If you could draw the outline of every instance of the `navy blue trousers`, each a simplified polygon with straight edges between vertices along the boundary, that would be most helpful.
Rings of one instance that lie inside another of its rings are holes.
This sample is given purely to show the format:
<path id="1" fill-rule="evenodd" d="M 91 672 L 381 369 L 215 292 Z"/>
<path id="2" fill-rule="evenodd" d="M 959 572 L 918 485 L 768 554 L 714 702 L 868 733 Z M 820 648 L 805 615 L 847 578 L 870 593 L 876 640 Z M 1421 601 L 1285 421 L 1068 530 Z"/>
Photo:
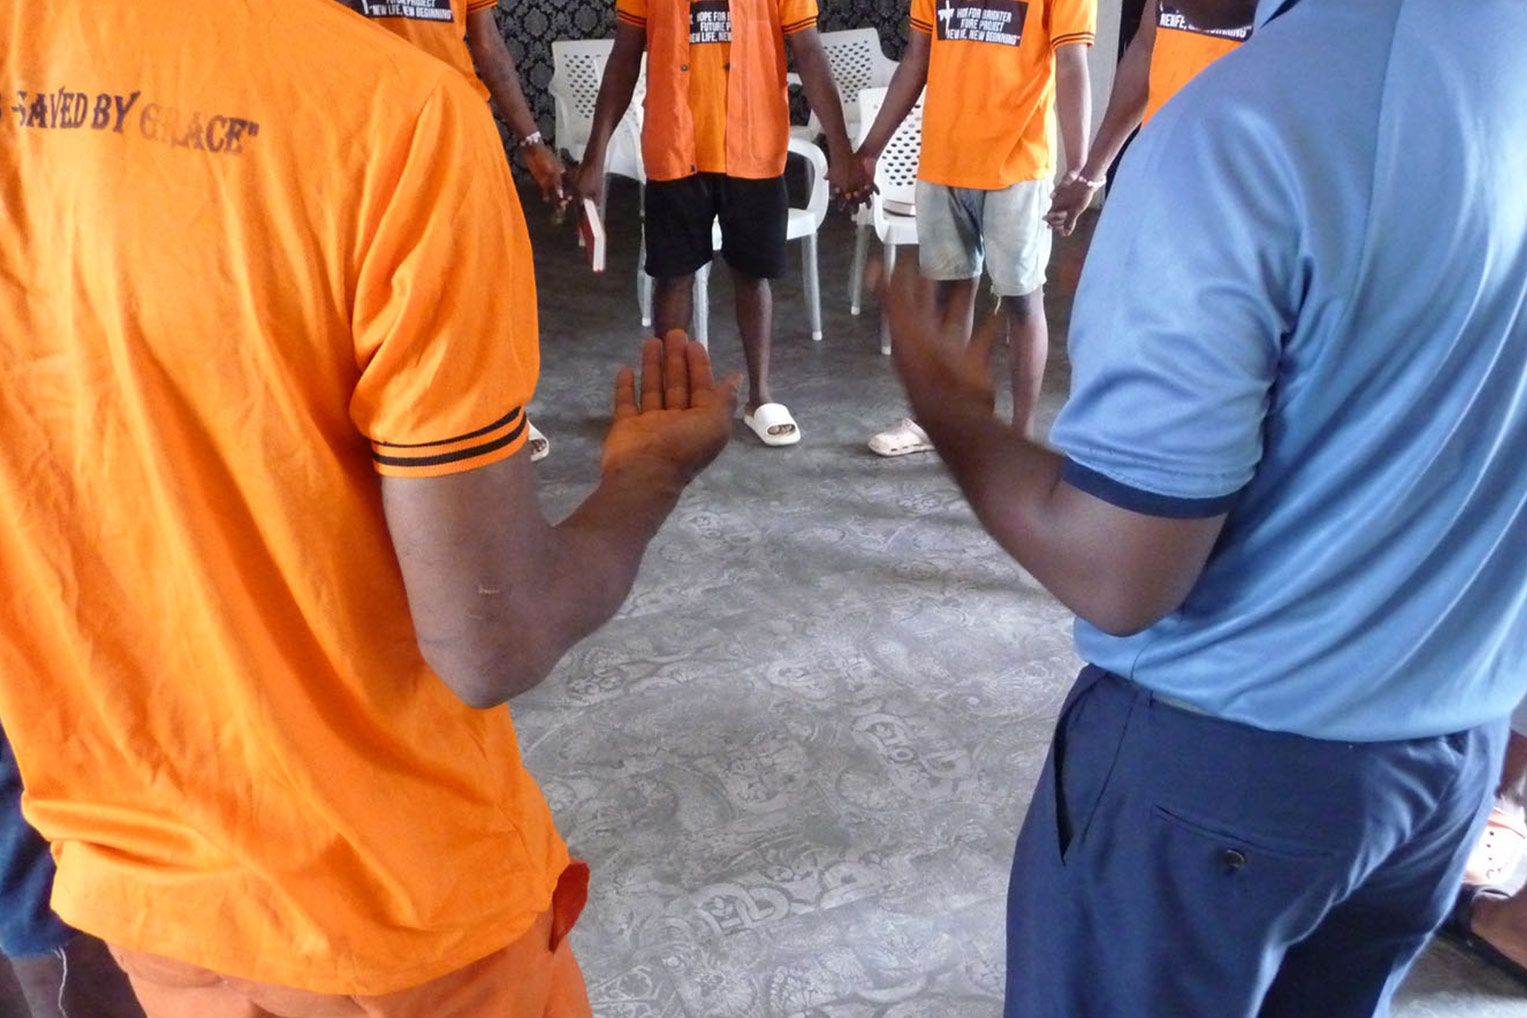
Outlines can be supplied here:
<path id="1" fill-rule="evenodd" d="M 1446 737 L 1356 745 L 1270 732 L 1174 707 L 1124 679 L 1091 667 L 1083 670 L 1062 711 L 1050 753 L 1019 837 L 1009 892 L 1006 1018 L 1363 1018 L 1387 1014 L 1393 992 L 1454 900 L 1469 850 L 1483 827 L 1505 752 L 1506 721 Z"/>
<path id="2" fill-rule="evenodd" d="M 4 734 L 0 730 L 0 952 L 11 958 L 41 957 L 62 948 L 72 936 L 72 931 L 53 913 L 49 904 L 54 876 L 54 866 L 47 844 L 24 819 L 20 805 L 22 785 L 17 763 Z"/>

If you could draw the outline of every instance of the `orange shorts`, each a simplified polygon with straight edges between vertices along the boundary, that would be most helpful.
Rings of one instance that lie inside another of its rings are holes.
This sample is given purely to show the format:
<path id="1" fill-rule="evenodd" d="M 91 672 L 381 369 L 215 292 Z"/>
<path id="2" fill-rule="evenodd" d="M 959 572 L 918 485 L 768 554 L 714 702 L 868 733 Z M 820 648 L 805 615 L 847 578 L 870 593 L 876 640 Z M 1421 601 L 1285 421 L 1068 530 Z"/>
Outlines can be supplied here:
<path id="1" fill-rule="evenodd" d="M 551 907 L 516 943 L 454 972 L 416 987 L 380 996 L 328 995 L 227 977 L 200 967 L 150 954 L 113 948 L 114 956 L 127 974 L 148 1018 L 593 1018 L 583 976 L 566 938 L 586 899 L 588 872 L 586 865 L 576 860 L 562 876 Z"/>

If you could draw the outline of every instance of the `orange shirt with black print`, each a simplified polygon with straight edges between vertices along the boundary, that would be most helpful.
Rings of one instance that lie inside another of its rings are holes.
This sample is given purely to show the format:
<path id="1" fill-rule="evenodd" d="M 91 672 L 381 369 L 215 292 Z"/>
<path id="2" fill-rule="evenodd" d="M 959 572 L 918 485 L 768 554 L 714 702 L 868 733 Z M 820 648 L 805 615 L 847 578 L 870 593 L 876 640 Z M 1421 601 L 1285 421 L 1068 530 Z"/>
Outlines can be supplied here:
<path id="1" fill-rule="evenodd" d="M 545 912 L 569 857 L 540 790 L 522 765 L 509 709 L 471 710 L 421 659 L 376 476 L 433 477 L 489 465 L 519 451 L 538 371 L 536 296 L 529 239 L 493 120 L 461 75 L 329 2 L 47 3 L 0 13 L 0 191 L 7 214 L 0 221 L 0 599 L 0 712 L 26 781 L 26 815 L 52 843 L 59 867 L 52 905 L 67 922 L 113 943 L 246 979 L 327 993 L 382 994 L 427 982 L 510 945 Z"/>
<path id="2" fill-rule="evenodd" d="M 350 6 L 378 25 L 407 40 L 428 54 L 447 63 L 466 76 L 485 102 L 491 94 L 478 77 L 465 38 L 467 14 L 498 5 L 496 0 L 411 0 L 407 3 L 396 0 L 348 0 Z"/>
<path id="3" fill-rule="evenodd" d="M 652 95 L 657 75 L 673 69 L 657 67 L 648 55 L 649 99 L 645 108 L 643 150 L 654 157 L 646 159 L 648 176 L 655 180 L 674 179 L 697 172 L 725 173 L 746 178 L 769 178 L 783 173 L 788 139 L 788 105 L 783 38 L 817 25 L 817 0 L 617 0 L 617 20 L 648 32 L 649 54 L 660 53 L 675 42 L 687 43 L 688 55 L 680 65 L 691 129 L 660 95 Z M 761 145 L 759 160 L 728 158 L 728 129 L 747 131 L 750 126 L 739 123 L 735 109 L 729 122 L 729 96 L 737 84 L 736 75 L 769 92 L 762 103 L 776 108 L 751 112 L 767 115 L 769 129 L 783 124 L 784 141 Z M 769 20 L 760 36 L 768 35 L 770 44 L 753 58 L 751 67 L 733 67 L 733 6 Z M 677 135 L 692 130 L 694 157 L 687 165 L 667 157 L 685 147 Z M 675 31 L 687 33 L 687 41 L 666 38 Z"/>
<path id="4" fill-rule="evenodd" d="M 1046 178 L 1054 173 L 1054 139 L 1050 136 L 1049 117 L 1054 100 L 1054 51 L 1063 45 L 1092 45 L 1096 20 L 1096 0 L 911 0 L 911 29 L 931 35 L 919 178 L 945 186 L 995 190 L 1020 181 Z"/>
<path id="5" fill-rule="evenodd" d="M 1227 30 L 1201 29 L 1193 25 L 1186 15 L 1167 4 L 1158 4 L 1156 30 L 1151 56 L 1147 104 L 1143 120 L 1146 124 L 1166 102 L 1205 68 L 1246 41 L 1252 33 L 1251 26 Z"/>

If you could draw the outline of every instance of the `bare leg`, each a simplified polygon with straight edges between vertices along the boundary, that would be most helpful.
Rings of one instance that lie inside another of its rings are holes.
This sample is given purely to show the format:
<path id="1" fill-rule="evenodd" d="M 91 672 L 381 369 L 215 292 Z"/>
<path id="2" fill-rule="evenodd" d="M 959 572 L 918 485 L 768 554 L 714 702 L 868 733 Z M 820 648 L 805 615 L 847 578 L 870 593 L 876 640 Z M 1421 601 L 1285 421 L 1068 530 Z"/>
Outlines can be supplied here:
<path id="1" fill-rule="evenodd" d="M 1030 437 L 1034 434 L 1033 416 L 1041 390 L 1048 351 L 1048 333 L 1043 301 L 1043 291 L 1041 287 L 1027 295 L 1001 298 L 1008 321 L 1014 427 Z"/>
<path id="2" fill-rule="evenodd" d="M 64 948 L 63 957 L 52 955 L 28 959 L 13 959 L 11 964 L 34 1018 L 144 1018 L 144 1013 L 131 989 L 128 979 L 112 958 L 105 944 L 95 937 L 79 933 Z"/>
<path id="3" fill-rule="evenodd" d="M 693 273 L 683 276 L 659 278 L 655 284 L 653 315 L 654 334 L 661 336 L 674 329 L 689 331 L 693 308 L 692 307 Z"/>
<path id="4" fill-rule="evenodd" d="M 732 274 L 736 297 L 736 314 L 749 380 L 749 391 L 745 406 L 746 412 L 751 413 L 764 403 L 773 402 L 769 381 L 769 373 L 772 331 L 772 293 L 768 280 L 754 277 L 733 269 Z"/>
<path id="5" fill-rule="evenodd" d="M 973 331 L 974 311 L 980 280 L 978 276 L 965 280 L 950 280 L 937 282 L 935 294 L 942 329 L 946 335 L 957 329 L 963 341 L 968 343 Z"/>

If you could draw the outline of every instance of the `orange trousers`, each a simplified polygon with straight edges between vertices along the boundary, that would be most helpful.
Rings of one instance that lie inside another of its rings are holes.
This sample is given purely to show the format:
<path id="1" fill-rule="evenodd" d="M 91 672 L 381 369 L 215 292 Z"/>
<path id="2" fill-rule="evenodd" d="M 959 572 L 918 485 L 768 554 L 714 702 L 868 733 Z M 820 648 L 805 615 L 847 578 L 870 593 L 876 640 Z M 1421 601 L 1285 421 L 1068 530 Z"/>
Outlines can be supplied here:
<path id="1" fill-rule="evenodd" d="M 514 944 L 450 974 L 412 988 L 380 996 L 329 995 L 227 977 L 201 967 L 150 954 L 113 948 L 113 954 L 128 976 L 148 1018 L 593 1018 L 583 977 L 566 937 L 583 905 L 587 884 L 587 867 L 577 861 L 564 874 L 550 909 Z"/>

